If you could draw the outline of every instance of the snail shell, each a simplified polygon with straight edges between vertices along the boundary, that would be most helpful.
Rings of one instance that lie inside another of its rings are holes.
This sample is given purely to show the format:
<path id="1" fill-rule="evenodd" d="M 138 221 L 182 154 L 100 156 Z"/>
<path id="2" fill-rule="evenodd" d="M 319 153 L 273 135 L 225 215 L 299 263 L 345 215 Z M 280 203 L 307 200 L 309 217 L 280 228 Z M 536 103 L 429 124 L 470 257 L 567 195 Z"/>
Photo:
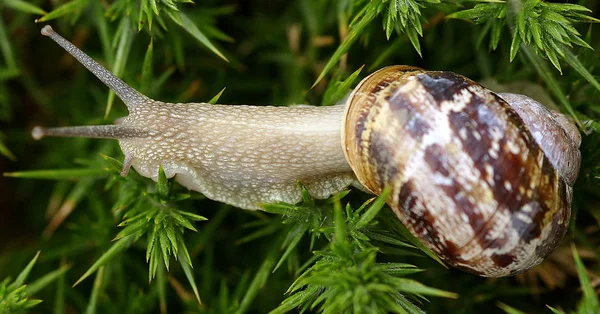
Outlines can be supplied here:
<path id="1" fill-rule="evenodd" d="M 451 265 L 482 276 L 505 276 L 520 273 L 538 264 L 555 249 L 564 236 L 569 223 L 572 194 L 571 186 L 575 180 L 579 169 L 579 133 L 564 116 L 551 113 L 542 106 L 531 109 L 533 100 L 525 96 L 507 96 L 508 100 L 519 105 L 519 111 L 497 95 L 465 77 L 449 72 L 433 72 L 405 66 L 395 66 L 382 69 L 363 80 L 349 98 L 342 138 L 347 160 L 361 183 L 374 194 L 380 194 L 386 186 L 392 189 L 387 202 L 405 226 L 425 244 Z M 554 160 L 550 160 L 532 134 L 532 129 L 544 143 Z M 523 120 L 519 113 L 541 112 Z M 556 140 L 563 143 L 554 149 Z"/>

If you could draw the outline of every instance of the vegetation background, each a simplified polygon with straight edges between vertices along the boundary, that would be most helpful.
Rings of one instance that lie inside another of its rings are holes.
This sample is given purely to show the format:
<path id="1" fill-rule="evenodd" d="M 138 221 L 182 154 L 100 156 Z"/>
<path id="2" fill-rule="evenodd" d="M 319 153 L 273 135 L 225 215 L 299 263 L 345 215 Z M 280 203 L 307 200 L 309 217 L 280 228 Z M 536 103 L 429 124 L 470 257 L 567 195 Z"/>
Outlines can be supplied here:
<path id="1" fill-rule="evenodd" d="M 598 82 L 600 37 L 592 31 L 600 6 L 596 0 L 569 1 L 513 0 L 506 1 L 418 0 L 294 0 L 283 1 L 183 0 L 1 0 L 0 5 L 0 169 L 6 175 L 0 178 L 0 313 L 279 313 L 290 311 L 364 313 L 600 313 L 598 302 L 600 258 L 600 123 L 600 86 Z M 126 179 L 118 176 L 122 155 L 116 141 L 80 139 L 32 140 L 29 133 L 34 125 L 55 126 L 105 124 L 127 114 L 124 106 L 94 77 L 52 41 L 38 33 L 46 23 L 133 86 L 153 98 L 170 102 L 213 101 L 230 104 L 296 104 L 331 105 L 343 97 L 361 78 L 384 65 L 403 64 L 457 72 L 500 89 L 542 90 L 535 95 L 576 119 L 583 135 L 581 173 L 575 187 L 571 229 L 560 248 L 540 266 L 516 278 L 481 278 L 442 266 L 430 253 L 420 247 L 382 203 L 355 189 L 320 202 L 306 198 L 300 205 L 269 205 L 266 213 L 245 211 L 209 200 L 162 179 L 157 183 L 131 173 Z"/>

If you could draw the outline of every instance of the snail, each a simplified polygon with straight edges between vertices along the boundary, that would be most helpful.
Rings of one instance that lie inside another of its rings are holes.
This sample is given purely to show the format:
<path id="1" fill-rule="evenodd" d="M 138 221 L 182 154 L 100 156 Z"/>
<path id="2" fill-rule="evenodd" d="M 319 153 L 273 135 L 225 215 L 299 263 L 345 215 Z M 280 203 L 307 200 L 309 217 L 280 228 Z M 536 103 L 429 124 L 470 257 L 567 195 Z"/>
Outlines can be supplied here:
<path id="1" fill-rule="evenodd" d="M 576 127 L 562 114 L 551 111 L 527 96 L 512 94 L 497 94 L 463 76 L 450 72 L 428 71 L 408 66 L 389 66 L 369 75 L 338 105 L 324 107 L 306 106 L 274 107 L 270 106 L 218 105 L 203 103 L 166 103 L 150 99 L 126 84 L 49 27 L 45 26 L 41 33 L 50 37 L 92 72 L 124 101 L 130 114 L 113 125 L 46 128 L 34 127 L 32 137 L 57 136 L 117 139 L 125 156 L 122 173 L 124 177 L 132 166 L 143 176 L 157 180 L 160 164 L 167 176 L 211 199 L 245 209 L 258 210 L 261 203 L 277 202 L 298 203 L 301 198 L 300 180 L 314 198 L 326 198 L 352 185 L 379 195 L 387 187 L 390 191 L 387 202 L 400 220 L 417 237 L 445 261 L 458 268 L 481 276 L 496 277 L 518 274 L 538 264 L 555 249 L 565 235 L 570 218 L 572 188 L 579 171 L 581 138 Z"/>

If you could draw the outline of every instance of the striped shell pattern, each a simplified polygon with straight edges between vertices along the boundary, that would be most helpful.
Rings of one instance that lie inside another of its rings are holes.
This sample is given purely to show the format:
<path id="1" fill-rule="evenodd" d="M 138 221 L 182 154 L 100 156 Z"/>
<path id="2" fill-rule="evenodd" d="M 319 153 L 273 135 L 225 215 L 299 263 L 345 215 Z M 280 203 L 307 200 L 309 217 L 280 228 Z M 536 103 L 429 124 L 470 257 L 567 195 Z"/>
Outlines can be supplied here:
<path id="1" fill-rule="evenodd" d="M 463 270 L 483 276 L 505 276 L 520 273 L 538 264 L 555 249 L 565 235 L 569 223 L 573 183 L 579 168 L 579 141 L 574 149 L 577 160 L 569 162 L 574 178 L 561 174 L 552 163 L 517 111 L 501 97 L 465 77 L 449 72 L 425 71 L 414 67 L 394 66 L 377 71 L 363 80 L 351 94 L 347 104 L 342 137 L 346 156 L 360 183 L 377 195 L 387 186 L 391 190 L 387 202 L 399 218 L 413 234 L 448 263 Z M 568 131 L 551 120 L 557 126 L 553 129 L 569 141 Z"/>

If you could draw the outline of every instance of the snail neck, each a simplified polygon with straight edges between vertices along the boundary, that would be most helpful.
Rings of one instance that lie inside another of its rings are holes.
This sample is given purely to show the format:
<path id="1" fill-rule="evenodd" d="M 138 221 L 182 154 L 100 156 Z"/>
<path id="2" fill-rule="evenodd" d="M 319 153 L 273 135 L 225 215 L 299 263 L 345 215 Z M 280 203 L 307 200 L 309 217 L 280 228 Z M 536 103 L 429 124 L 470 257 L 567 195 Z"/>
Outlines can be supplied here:
<path id="1" fill-rule="evenodd" d="M 201 192 L 209 198 L 247 209 L 260 209 L 259 203 L 283 201 L 294 204 L 301 200 L 301 190 L 297 182 L 302 183 L 314 198 L 325 198 L 342 190 L 354 182 L 355 177 L 345 158 L 341 144 L 341 121 L 344 109 L 342 105 L 327 107 L 299 106 L 284 107 L 262 106 L 213 105 L 201 103 L 176 104 L 152 103 L 132 110 L 130 115 L 122 122 L 123 126 L 137 129 L 149 137 L 131 137 L 120 139 L 120 144 L 126 156 L 131 156 L 133 167 L 144 176 L 157 180 L 158 168 L 161 164 L 168 177 L 176 176 L 176 180 L 190 189 Z"/>

